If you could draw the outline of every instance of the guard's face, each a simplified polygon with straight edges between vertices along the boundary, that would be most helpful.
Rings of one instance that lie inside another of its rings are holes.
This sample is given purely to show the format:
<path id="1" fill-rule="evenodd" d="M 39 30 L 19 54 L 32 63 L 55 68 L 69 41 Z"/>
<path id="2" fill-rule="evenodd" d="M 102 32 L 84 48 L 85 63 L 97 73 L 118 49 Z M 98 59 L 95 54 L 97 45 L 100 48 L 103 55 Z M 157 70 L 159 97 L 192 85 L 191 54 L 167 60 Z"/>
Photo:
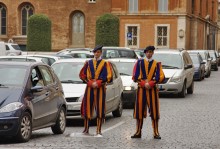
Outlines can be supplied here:
<path id="1" fill-rule="evenodd" d="M 96 59 L 100 57 L 102 55 L 102 51 L 100 50 L 98 50 L 94 52 L 94 58 L 96 58 Z"/>
<path id="2" fill-rule="evenodd" d="M 148 59 L 152 58 L 152 57 L 154 53 L 153 51 L 149 50 L 148 51 L 147 50 L 145 54 Z"/>

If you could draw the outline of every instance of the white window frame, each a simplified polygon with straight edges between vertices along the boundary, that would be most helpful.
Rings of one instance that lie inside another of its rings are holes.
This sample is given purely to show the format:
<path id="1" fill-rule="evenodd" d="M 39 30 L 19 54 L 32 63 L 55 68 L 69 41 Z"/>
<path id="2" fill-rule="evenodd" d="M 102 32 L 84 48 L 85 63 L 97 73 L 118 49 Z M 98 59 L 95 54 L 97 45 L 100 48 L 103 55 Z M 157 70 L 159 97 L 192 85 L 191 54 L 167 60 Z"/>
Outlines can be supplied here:
<path id="1" fill-rule="evenodd" d="M 88 0 L 88 3 L 96 3 L 96 0 Z"/>
<path id="2" fill-rule="evenodd" d="M 139 1 L 137 0 L 128 0 L 128 12 L 131 13 L 138 13 L 139 9 Z M 137 1 L 137 7 L 136 5 L 137 9 L 138 10 L 135 10 L 135 1 Z M 130 11 L 130 5 L 132 7 Z M 131 3 L 129 2 L 132 1 Z"/>
<path id="3" fill-rule="evenodd" d="M 155 24 L 155 44 L 157 48 L 169 48 L 170 47 L 169 43 L 170 45 L 170 24 Z M 165 46 L 159 46 L 157 45 L 158 35 L 158 27 L 167 27 L 167 45 Z"/>
<path id="4" fill-rule="evenodd" d="M 125 47 L 134 48 L 139 48 L 140 36 L 140 24 L 125 24 Z M 128 45 L 127 39 L 128 27 L 137 27 L 137 45 L 133 46 L 135 45 Z"/>

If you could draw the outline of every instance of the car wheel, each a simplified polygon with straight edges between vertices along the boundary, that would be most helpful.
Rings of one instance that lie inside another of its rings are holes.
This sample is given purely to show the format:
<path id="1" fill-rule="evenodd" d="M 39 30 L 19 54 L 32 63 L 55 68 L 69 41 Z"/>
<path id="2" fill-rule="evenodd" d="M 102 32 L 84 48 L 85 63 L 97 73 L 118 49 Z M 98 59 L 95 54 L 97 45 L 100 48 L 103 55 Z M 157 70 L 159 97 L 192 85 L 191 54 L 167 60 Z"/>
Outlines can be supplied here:
<path id="1" fill-rule="evenodd" d="M 24 112 L 24 113 L 21 119 L 20 124 L 17 135 L 15 137 L 17 141 L 21 142 L 25 142 L 29 141 L 32 133 L 32 122 L 30 114 L 28 112 Z"/>
<path id="2" fill-rule="evenodd" d="M 59 114 L 57 118 L 56 123 L 55 125 L 51 127 L 53 133 L 56 134 L 61 134 L 65 131 L 66 125 L 66 113 L 64 107 L 61 107 Z"/>
<path id="3" fill-rule="evenodd" d="M 189 94 L 193 94 L 194 88 L 194 82 L 193 80 L 189 88 L 187 88 L 187 93 Z"/>
<path id="4" fill-rule="evenodd" d="M 123 109 L 122 96 L 119 101 L 119 103 L 118 108 L 114 111 L 112 113 L 114 117 L 121 117 Z"/>
<path id="5" fill-rule="evenodd" d="M 182 89 L 183 90 L 179 93 L 179 97 L 184 98 L 185 98 L 186 94 L 186 83 L 184 82 Z"/>

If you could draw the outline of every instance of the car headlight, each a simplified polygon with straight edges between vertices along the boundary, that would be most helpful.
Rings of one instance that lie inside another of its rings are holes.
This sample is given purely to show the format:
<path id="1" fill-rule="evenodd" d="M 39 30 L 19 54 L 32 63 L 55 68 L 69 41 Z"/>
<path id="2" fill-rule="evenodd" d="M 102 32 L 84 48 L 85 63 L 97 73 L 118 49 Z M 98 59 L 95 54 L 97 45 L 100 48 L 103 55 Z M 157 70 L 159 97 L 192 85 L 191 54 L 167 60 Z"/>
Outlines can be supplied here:
<path id="1" fill-rule="evenodd" d="M 177 77 L 173 77 L 170 82 L 180 83 L 182 80 L 183 79 L 179 76 Z"/>
<path id="2" fill-rule="evenodd" d="M 12 103 L 11 103 L 5 106 L 0 109 L 0 113 L 9 112 L 11 112 L 21 108 L 23 105 L 22 103 L 18 102 L 14 102 Z"/>
<path id="3" fill-rule="evenodd" d="M 135 89 L 134 86 L 125 86 L 124 89 L 125 90 L 129 91 L 130 90 L 134 90 Z"/>

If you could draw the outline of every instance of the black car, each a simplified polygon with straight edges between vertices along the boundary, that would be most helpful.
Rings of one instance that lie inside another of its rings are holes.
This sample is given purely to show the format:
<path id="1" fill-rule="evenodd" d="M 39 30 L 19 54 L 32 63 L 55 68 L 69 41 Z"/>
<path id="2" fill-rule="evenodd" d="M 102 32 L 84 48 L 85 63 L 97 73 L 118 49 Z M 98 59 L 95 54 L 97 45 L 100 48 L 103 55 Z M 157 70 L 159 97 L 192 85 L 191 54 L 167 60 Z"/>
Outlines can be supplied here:
<path id="1" fill-rule="evenodd" d="M 202 58 L 200 54 L 198 53 L 189 53 L 190 56 L 193 62 L 194 68 L 195 68 L 194 71 L 194 80 L 200 80 L 200 81 L 205 78 L 205 63 Z"/>
<path id="2" fill-rule="evenodd" d="M 47 127 L 51 127 L 54 134 L 61 134 L 65 131 L 66 125 L 66 102 L 63 94 L 63 90 L 60 82 L 50 66 L 47 65 L 40 62 L 0 62 L 0 75 L 1 73 L 0 82 L 0 136 L 13 136 L 20 142 L 27 142 L 30 138 L 33 130 Z"/>

